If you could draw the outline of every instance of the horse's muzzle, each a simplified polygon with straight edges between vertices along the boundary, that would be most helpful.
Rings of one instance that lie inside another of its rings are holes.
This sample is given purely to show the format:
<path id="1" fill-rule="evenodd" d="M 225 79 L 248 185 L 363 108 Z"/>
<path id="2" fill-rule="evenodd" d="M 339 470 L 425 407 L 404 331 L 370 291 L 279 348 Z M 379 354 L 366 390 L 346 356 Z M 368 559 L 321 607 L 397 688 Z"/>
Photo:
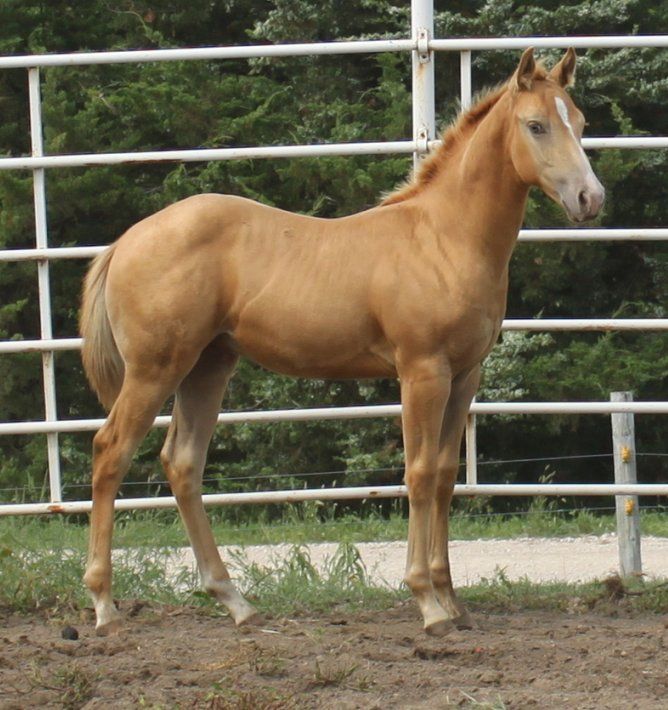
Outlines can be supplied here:
<path id="1" fill-rule="evenodd" d="M 594 180 L 588 180 L 582 188 L 578 190 L 562 196 L 562 203 L 569 217 L 572 221 L 580 223 L 594 219 L 600 212 L 605 199 L 605 190 L 599 181 L 594 176 Z"/>

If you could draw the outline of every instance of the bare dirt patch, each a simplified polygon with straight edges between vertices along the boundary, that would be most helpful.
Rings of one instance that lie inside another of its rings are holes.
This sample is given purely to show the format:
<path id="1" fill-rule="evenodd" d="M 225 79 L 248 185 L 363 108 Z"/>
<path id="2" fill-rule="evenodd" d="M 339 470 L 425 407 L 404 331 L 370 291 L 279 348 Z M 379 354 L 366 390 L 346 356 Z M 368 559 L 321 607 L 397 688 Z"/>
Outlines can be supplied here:
<path id="1" fill-rule="evenodd" d="M 253 628 L 235 629 L 228 618 L 213 616 L 210 610 L 125 603 L 126 627 L 119 635 L 103 639 L 94 636 L 91 618 L 76 624 L 79 640 L 65 640 L 60 636 L 65 624 L 36 617 L 9 616 L 0 632 L 0 708 L 56 707 L 77 708 L 241 708 L 259 710 L 286 708 L 430 708 L 485 706 L 501 708 L 624 708 L 653 709 L 664 707 L 668 693 L 668 620 L 659 616 L 625 612 L 569 614 L 554 612 L 533 612 L 506 614 L 476 614 L 479 628 L 434 640 L 421 633 L 417 613 L 412 603 L 402 603 L 386 612 L 334 613 L 288 619 L 271 619 Z"/>

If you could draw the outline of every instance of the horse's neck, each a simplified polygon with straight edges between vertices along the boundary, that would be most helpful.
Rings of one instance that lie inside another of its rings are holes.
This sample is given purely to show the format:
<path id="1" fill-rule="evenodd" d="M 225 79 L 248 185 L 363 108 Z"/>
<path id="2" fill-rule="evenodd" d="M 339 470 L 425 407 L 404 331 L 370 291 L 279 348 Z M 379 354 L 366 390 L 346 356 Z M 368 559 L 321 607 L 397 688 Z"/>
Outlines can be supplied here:
<path id="1" fill-rule="evenodd" d="M 500 105 L 482 121 L 470 137 L 464 137 L 444 163 L 441 171 L 420 197 L 424 209 L 428 211 L 441 239 L 478 264 L 485 264 L 489 273 L 501 278 L 505 275 L 515 242 L 524 217 L 528 188 L 519 179 L 507 151 L 507 126 L 503 125 L 505 113 Z"/>

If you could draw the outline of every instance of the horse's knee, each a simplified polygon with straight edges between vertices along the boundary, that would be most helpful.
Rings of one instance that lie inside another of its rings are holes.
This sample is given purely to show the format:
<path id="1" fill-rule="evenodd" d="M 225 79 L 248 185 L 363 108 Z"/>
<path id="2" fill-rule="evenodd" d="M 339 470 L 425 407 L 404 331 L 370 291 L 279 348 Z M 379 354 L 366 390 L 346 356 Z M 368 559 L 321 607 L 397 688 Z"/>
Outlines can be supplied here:
<path id="1" fill-rule="evenodd" d="M 177 500 L 196 496 L 201 493 L 201 487 L 200 478 L 197 474 L 198 472 L 192 462 L 179 461 L 173 450 L 164 447 L 160 454 L 160 459 L 164 469 L 172 491 Z"/>
<path id="2" fill-rule="evenodd" d="M 436 484 L 435 467 L 419 462 L 407 466 L 404 479 L 408 490 L 409 501 L 414 504 L 427 503 L 433 500 L 434 490 Z"/>
<path id="3" fill-rule="evenodd" d="M 117 441 L 117 437 L 113 429 L 107 423 L 98 430 L 93 439 L 93 456 L 96 459 L 104 455 Z"/>

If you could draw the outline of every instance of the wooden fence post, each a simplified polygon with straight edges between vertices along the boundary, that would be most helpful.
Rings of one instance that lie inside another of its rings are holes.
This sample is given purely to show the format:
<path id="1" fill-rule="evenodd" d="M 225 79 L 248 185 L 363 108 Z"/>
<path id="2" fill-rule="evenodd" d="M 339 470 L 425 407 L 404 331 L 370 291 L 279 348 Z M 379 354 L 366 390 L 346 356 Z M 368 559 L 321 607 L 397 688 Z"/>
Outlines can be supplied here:
<path id="1" fill-rule="evenodd" d="M 641 555 L 641 539 L 639 521 L 638 496 L 615 496 L 616 514 L 621 578 L 642 574 Z M 637 484 L 634 420 L 633 413 L 611 413 L 615 484 Z M 611 392 L 611 402 L 624 402 L 633 400 L 632 392 Z"/>

